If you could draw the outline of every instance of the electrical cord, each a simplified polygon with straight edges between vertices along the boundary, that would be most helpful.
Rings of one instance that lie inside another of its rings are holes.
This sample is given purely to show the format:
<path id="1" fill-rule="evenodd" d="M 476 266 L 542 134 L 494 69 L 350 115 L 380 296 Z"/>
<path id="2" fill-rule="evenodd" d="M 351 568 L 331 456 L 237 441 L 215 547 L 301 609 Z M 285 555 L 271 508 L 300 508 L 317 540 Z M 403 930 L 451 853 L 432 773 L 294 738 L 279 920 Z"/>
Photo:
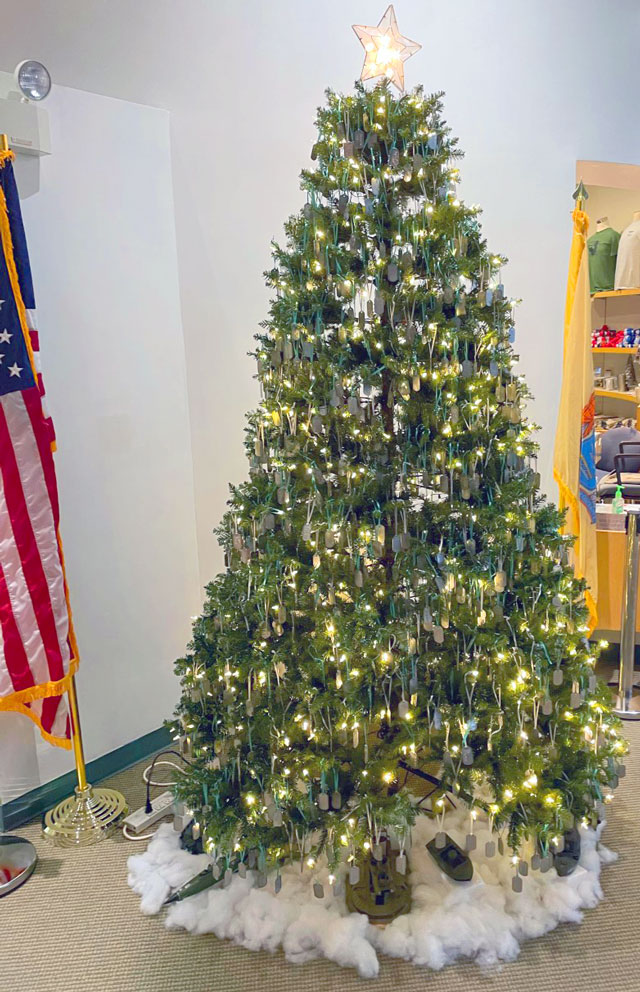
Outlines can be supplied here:
<path id="1" fill-rule="evenodd" d="M 156 831 L 149 833 L 141 835 L 131 834 L 128 829 L 126 825 L 123 825 L 122 831 L 124 836 L 127 840 L 134 841 L 143 841 L 151 839 L 155 836 Z"/>
<path id="2" fill-rule="evenodd" d="M 150 790 L 152 785 L 151 776 L 157 760 L 163 755 L 173 754 L 182 760 L 188 767 L 194 767 L 193 763 L 184 757 L 180 752 L 175 749 L 166 749 L 157 753 L 143 775 L 147 785 L 146 792 L 146 798 L 145 811 L 148 815 L 153 811 L 150 798 Z"/>
<path id="3" fill-rule="evenodd" d="M 151 764 L 143 772 L 143 781 L 153 787 L 161 787 L 166 788 L 176 785 L 174 780 L 166 782 L 153 781 L 148 777 L 151 769 Z M 170 761 L 157 761 L 157 767 L 163 766 L 172 768 L 178 771 L 182 771 L 184 769 L 174 762 Z"/>

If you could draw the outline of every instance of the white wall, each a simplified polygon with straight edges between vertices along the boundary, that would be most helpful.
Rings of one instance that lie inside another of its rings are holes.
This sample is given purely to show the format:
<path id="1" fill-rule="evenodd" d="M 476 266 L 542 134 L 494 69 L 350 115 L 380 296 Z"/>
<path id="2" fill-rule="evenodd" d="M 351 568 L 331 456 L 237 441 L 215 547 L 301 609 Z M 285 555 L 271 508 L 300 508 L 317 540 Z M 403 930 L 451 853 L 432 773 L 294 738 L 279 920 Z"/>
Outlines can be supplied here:
<path id="1" fill-rule="evenodd" d="M 171 666 L 189 637 L 189 619 L 199 605 L 192 464 L 176 252 L 168 112 L 57 86 L 47 106 L 51 117 L 53 155 L 42 160 L 37 192 L 33 159 L 18 156 L 16 166 L 36 290 L 44 380 L 58 438 L 57 464 L 61 506 L 61 526 L 81 661 L 77 684 L 88 761 L 159 727 L 172 711 L 178 693 Z M 74 767 L 72 755 L 44 743 L 25 716 L 0 713 L 0 796 L 5 800 Z"/>

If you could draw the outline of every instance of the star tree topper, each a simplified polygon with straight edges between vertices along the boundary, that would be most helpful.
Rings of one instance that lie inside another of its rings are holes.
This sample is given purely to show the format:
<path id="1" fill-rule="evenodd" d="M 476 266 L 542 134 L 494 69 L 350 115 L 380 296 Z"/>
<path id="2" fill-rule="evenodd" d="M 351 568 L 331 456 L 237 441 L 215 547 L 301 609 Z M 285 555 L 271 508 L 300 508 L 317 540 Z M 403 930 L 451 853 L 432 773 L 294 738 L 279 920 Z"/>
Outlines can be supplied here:
<path id="1" fill-rule="evenodd" d="M 353 28 L 365 50 L 365 59 L 360 78 L 363 81 L 380 76 L 385 76 L 402 92 L 404 88 L 404 62 L 421 49 L 421 45 L 401 35 L 399 31 L 393 5 L 389 5 L 377 27 L 373 26 L 353 25 Z"/>

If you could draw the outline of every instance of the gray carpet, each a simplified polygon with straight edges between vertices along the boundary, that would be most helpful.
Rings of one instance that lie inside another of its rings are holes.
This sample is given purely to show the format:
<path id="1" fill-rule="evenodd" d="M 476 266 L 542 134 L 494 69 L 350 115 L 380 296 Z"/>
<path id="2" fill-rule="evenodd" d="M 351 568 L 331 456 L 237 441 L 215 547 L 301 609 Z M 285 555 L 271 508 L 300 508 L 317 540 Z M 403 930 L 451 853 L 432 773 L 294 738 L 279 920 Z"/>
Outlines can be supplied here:
<path id="1" fill-rule="evenodd" d="M 40 859 L 35 875 L 23 887 L 0 901 L 0 992 L 200 992 L 260 990 L 266 992 L 323 992 L 336 989 L 346 992 L 371 984 L 380 992 L 452 992 L 538 992 L 542 990 L 636 992 L 640 987 L 640 960 L 637 936 L 640 882 L 640 761 L 632 755 L 628 763 L 628 772 L 615 796 L 604 841 L 621 855 L 619 862 L 602 870 L 606 901 L 587 913 L 582 925 L 563 925 L 545 937 L 526 943 L 517 961 L 486 973 L 471 963 L 456 964 L 437 973 L 391 959 L 382 959 L 379 979 L 369 982 L 325 960 L 299 966 L 289 964 L 281 953 L 251 952 L 211 936 L 195 936 L 165 930 L 161 917 L 146 918 L 138 910 L 138 899 L 126 885 L 126 859 L 133 851 L 145 848 L 119 836 L 91 849 L 57 850 L 41 839 L 37 822 L 16 831 L 36 843 Z M 108 783 L 124 792 L 132 809 L 142 805 L 141 765 L 110 779 Z M 640 725 L 626 724 L 626 732 L 635 752 L 640 741 Z"/>

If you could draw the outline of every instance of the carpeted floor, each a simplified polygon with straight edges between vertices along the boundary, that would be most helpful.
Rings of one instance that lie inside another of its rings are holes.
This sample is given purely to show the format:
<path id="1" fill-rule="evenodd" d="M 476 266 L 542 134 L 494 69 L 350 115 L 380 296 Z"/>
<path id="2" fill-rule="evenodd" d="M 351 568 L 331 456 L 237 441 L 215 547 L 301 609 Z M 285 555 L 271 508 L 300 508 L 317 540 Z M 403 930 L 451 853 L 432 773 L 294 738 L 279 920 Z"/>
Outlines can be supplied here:
<path id="1" fill-rule="evenodd" d="M 604 903 L 586 914 L 581 926 L 563 925 L 547 936 L 525 944 L 518 961 L 485 973 L 473 964 L 455 965 L 436 973 L 391 959 L 382 959 L 379 979 L 368 984 L 354 973 L 324 960 L 300 966 L 287 963 L 282 954 L 254 953 L 215 938 L 166 931 L 161 917 L 147 918 L 138 911 L 138 899 L 126 885 L 126 858 L 144 846 L 116 837 L 94 848 L 70 851 L 53 848 L 40 838 L 38 822 L 15 831 L 36 843 L 40 859 L 36 872 L 26 885 L 0 901 L 0 992 L 217 992 L 251 992 L 325 992 L 336 989 L 345 992 L 372 983 L 379 992 L 445 992 L 526 992 L 588 990 L 592 992 L 636 992 L 640 986 L 637 931 L 640 881 L 640 725 L 628 723 L 625 728 L 634 752 L 613 804 L 604 841 L 621 855 L 618 863 L 603 869 Z M 108 781 L 126 794 L 132 810 L 144 801 L 140 765 Z"/>

